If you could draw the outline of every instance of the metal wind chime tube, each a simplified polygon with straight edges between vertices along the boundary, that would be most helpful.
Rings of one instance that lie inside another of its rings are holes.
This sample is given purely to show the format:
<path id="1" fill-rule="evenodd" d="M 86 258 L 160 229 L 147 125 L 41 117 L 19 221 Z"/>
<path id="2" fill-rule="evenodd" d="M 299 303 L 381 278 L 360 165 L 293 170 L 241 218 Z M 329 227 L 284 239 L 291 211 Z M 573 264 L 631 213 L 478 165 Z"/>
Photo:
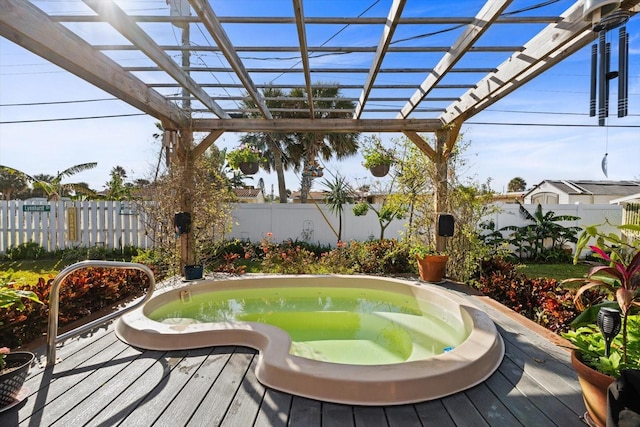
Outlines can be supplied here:
<path id="1" fill-rule="evenodd" d="M 618 81 L 618 117 L 626 117 L 628 114 L 628 69 L 629 63 L 628 59 L 629 43 L 629 37 L 625 27 L 619 28 L 619 49 L 618 66 L 619 70 Z"/>

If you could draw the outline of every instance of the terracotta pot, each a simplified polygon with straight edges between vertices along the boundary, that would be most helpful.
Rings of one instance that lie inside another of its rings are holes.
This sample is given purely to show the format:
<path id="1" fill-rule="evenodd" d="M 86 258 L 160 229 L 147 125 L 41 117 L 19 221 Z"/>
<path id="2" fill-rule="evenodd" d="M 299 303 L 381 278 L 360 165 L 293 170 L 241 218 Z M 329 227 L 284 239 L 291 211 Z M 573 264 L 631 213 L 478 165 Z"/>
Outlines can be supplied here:
<path id="1" fill-rule="evenodd" d="M 6 366 L 0 375 L 0 407 L 4 407 L 15 402 L 27 376 L 29 368 L 35 357 L 33 353 L 24 351 L 10 352 L 5 358 Z"/>
<path id="2" fill-rule="evenodd" d="M 572 365 L 577 374 L 582 390 L 583 398 L 587 411 L 585 418 L 589 422 L 600 427 L 606 427 L 607 407 L 607 392 L 608 386 L 614 382 L 614 378 L 603 374 L 593 369 L 585 364 L 581 361 L 579 351 L 573 350 L 571 356 Z"/>
<path id="3" fill-rule="evenodd" d="M 242 162 L 239 164 L 239 168 L 244 174 L 248 175 L 252 175 L 258 172 L 259 166 L 258 162 Z"/>
<path id="4" fill-rule="evenodd" d="M 416 256 L 417 259 L 419 272 L 421 280 L 431 282 L 440 282 L 444 275 L 447 261 L 449 257 L 446 255 L 427 255 L 423 258 Z"/>
<path id="5" fill-rule="evenodd" d="M 369 169 L 373 176 L 378 177 L 383 177 L 385 176 L 389 173 L 390 167 L 389 163 L 376 166 L 372 167 Z"/>

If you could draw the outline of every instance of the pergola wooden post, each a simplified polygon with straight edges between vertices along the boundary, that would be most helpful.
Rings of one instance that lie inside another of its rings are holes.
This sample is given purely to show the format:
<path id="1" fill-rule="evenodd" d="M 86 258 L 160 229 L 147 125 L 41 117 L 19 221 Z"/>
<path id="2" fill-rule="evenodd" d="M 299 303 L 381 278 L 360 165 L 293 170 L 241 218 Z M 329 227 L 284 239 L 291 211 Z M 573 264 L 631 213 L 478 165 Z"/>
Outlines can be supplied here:
<path id="1" fill-rule="evenodd" d="M 463 120 L 460 118 L 452 123 L 435 131 L 435 135 L 434 148 L 417 133 L 412 131 L 405 131 L 403 132 L 430 160 L 434 162 L 436 174 L 434 183 L 435 187 L 433 205 L 436 216 L 446 210 L 447 202 L 448 176 L 448 162 L 458 137 Z M 437 223 L 435 220 L 433 232 L 436 244 L 436 250 L 441 251 L 445 251 L 445 241 L 444 237 L 439 236 L 437 232 Z"/>

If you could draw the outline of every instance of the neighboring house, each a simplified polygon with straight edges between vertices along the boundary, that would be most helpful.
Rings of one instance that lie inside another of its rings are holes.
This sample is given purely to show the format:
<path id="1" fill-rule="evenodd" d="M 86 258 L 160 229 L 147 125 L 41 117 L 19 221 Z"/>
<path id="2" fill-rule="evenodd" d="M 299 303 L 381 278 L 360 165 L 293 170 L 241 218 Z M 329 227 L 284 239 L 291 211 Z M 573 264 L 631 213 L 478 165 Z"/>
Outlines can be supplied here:
<path id="1" fill-rule="evenodd" d="M 233 191 L 237 198 L 239 203 L 265 203 L 265 198 L 262 189 L 258 188 L 234 188 Z"/>
<path id="2" fill-rule="evenodd" d="M 525 193 L 524 191 L 519 191 L 517 192 L 511 192 L 503 193 L 499 194 L 497 193 L 492 196 L 492 201 L 495 203 L 514 204 L 518 202 L 523 202 Z"/>
<path id="3" fill-rule="evenodd" d="M 640 226 L 640 192 L 628 196 L 616 199 L 610 201 L 610 204 L 623 205 L 622 220 L 622 224 L 629 225 L 635 225 Z M 633 236 L 637 239 L 640 239 L 640 232 L 636 232 L 628 230 L 623 230 L 623 234 L 630 237 Z"/>
<path id="4" fill-rule="evenodd" d="M 307 203 L 313 203 L 324 204 L 325 202 L 325 198 L 328 192 L 322 191 L 310 191 L 307 198 Z M 294 203 L 300 203 L 301 199 L 301 191 L 295 191 L 291 193 L 291 198 Z"/>
<path id="5" fill-rule="evenodd" d="M 576 180 L 545 180 L 535 186 L 524 195 L 524 204 L 608 204 L 613 200 L 623 198 L 635 194 L 640 193 L 640 181 L 598 181 Z"/>

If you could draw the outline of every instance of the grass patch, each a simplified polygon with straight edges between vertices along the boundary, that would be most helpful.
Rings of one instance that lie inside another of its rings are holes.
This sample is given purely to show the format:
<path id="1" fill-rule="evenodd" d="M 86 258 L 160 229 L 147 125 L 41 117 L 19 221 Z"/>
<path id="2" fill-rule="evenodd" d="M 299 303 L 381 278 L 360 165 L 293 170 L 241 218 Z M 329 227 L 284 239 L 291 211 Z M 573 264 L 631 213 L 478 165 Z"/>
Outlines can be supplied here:
<path id="1" fill-rule="evenodd" d="M 41 259 L 37 260 L 0 261 L 0 279 L 7 279 L 22 284 L 31 285 L 35 285 L 40 277 L 47 280 L 56 276 L 66 266 L 61 259 Z"/>
<path id="2" fill-rule="evenodd" d="M 592 266 L 585 264 L 579 264 L 575 265 L 571 264 L 538 264 L 535 263 L 531 264 L 522 264 L 518 269 L 529 278 L 539 278 L 543 277 L 550 278 L 554 278 L 559 281 L 570 278 L 585 277 Z"/>

